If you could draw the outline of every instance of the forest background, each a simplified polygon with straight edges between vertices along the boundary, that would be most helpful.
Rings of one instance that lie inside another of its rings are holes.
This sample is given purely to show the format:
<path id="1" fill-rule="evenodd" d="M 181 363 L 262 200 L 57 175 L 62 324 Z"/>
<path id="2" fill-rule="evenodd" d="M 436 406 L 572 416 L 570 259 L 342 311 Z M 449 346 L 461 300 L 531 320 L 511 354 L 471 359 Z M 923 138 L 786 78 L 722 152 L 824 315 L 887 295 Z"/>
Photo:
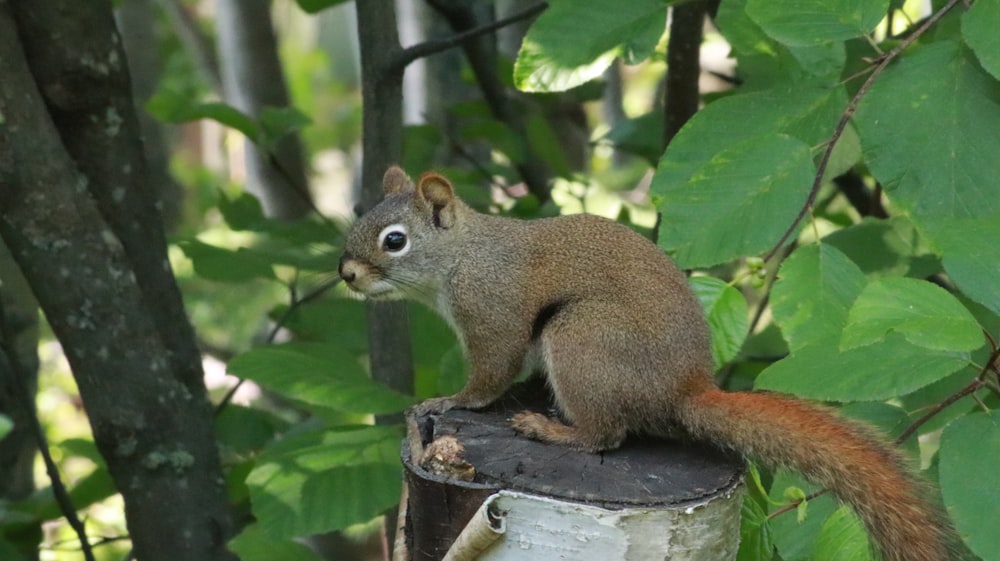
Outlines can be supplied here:
<path id="1" fill-rule="evenodd" d="M 685 268 L 709 318 L 721 385 L 782 391 L 825 402 L 884 429 L 920 464 L 971 556 L 999 560 L 997 469 L 1000 456 L 998 347 L 1000 317 L 1000 2 L 879 0 L 731 0 L 676 3 L 654 0 L 462 1 L 194 0 L 12 0 L 0 4 L 0 503 L 0 557 L 7 559 L 286 559 L 379 559 L 387 551 L 400 491 L 400 413 L 409 403 L 462 386 L 464 364 L 447 326 L 426 309 L 406 304 L 368 305 L 349 298 L 333 277 L 343 233 L 352 215 L 378 201 L 381 173 L 393 162 L 416 174 L 434 168 L 452 178 L 461 196 L 482 210 L 526 218 L 585 211 L 622 220 L 655 240 Z M 869 556 L 858 520 L 789 473 L 758 473 L 745 500 L 740 560 L 862 560 Z"/>

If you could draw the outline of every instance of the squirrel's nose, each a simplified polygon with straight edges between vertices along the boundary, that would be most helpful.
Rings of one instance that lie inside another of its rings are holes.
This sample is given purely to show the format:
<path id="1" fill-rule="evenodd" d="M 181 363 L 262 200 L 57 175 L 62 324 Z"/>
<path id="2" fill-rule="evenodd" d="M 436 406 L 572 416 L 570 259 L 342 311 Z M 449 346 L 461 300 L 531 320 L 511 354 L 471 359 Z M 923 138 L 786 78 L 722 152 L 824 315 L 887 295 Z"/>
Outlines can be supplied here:
<path id="1" fill-rule="evenodd" d="M 349 267 L 345 268 L 345 265 L 352 257 L 347 254 L 343 254 L 340 259 L 338 266 L 338 274 L 345 282 L 350 283 L 356 279 L 356 273 L 354 269 Z"/>

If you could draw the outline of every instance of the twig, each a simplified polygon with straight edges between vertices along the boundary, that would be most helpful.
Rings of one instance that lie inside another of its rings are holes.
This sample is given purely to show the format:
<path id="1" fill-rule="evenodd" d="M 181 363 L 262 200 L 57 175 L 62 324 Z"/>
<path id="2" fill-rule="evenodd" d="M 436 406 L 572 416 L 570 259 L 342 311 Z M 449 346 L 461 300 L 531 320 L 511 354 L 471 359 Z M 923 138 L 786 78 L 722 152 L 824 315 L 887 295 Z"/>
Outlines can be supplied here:
<path id="1" fill-rule="evenodd" d="M 389 66 L 398 69 L 402 69 L 417 59 L 426 57 L 453 48 L 480 36 L 488 34 L 499 29 L 520 21 L 531 18 L 545 10 L 549 6 L 545 0 L 499 20 L 465 31 L 444 39 L 426 41 L 401 50 Z"/>
<path id="2" fill-rule="evenodd" d="M 836 145 L 854 114 L 860 102 L 880 75 L 885 69 L 901 52 L 907 48 L 957 4 L 964 0 L 950 0 L 947 4 L 922 23 L 923 24 L 892 50 L 880 58 L 879 62 L 866 80 L 859 89 L 843 112 L 822 156 L 807 200 L 792 223 L 771 250 L 767 254 L 764 259 L 770 261 L 795 230 L 811 208 L 820 189 L 825 172 L 833 151 Z"/>
<path id="3" fill-rule="evenodd" d="M 25 412 L 35 438 L 36 444 L 45 464 L 47 474 L 50 480 L 54 497 L 63 515 L 75 533 L 86 561 L 96 561 L 87 536 L 85 526 L 77 515 L 77 510 L 62 480 L 57 466 L 50 452 L 47 438 L 38 418 L 34 399 L 23 382 L 28 375 L 10 347 L 13 337 L 6 319 L 3 303 L 0 301 L 0 364 L 6 362 L 7 370 L 10 374 L 11 383 L 15 392 L 21 396 L 20 402 Z"/>

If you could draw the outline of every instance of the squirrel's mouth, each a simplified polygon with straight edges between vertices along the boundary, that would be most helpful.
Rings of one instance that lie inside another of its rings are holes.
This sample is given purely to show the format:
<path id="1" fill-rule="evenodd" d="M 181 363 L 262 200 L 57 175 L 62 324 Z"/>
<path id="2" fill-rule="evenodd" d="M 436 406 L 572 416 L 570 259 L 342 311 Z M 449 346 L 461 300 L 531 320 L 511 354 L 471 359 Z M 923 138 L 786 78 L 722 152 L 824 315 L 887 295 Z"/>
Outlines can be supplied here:
<path id="1" fill-rule="evenodd" d="M 350 289 L 361 295 L 366 299 L 375 300 L 394 300 L 403 298 L 403 296 L 395 286 L 384 280 L 378 280 L 361 287 L 357 281 L 346 283 Z"/>

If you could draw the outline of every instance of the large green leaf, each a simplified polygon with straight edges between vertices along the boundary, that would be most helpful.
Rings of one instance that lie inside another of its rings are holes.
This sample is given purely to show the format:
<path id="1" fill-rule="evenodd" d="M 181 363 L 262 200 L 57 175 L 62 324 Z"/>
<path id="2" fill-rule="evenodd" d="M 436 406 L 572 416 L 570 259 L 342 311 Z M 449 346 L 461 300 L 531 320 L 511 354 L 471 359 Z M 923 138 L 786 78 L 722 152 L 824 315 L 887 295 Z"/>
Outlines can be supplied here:
<path id="1" fill-rule="evenodd" d="M 768 134 L 783 133 L 796 138 L 811 146 L 816 145 L 828 139 L 839 115 L 847 101 L 843 88 L 810 82 L 789 85 L 722 98 L 710 104 L 694 115 L 673 140 L 659 162 L 651 187 L 654 200 L 668 191 L 687 183 L 694 174 L 720 153 L 736 145 Z"/>
<path id="2" fill-rule="evenodd" d="M 841 331 L 846 323 L 850 307 L 865 285 L 865 278 L 859 267 L 840 251 L 831 245 L 822 244 L 799 247 L 783 264 L 779 272 L 779 279 L 773 287 L 771 302 L 773 315 L 792 351 L 813 344 L 826 344 L 839 339 Z"/>
<path id="3" fill-rule="evenodd" d="M 961 354 L 935 351 L 913 345 L 898 334 L 889 334 L 884 340 L 867 346 L 841 351 L 832 342 L 817 342 L 796 350 L 789 356 L 771 365 L 757 377 L 755 388 L 785 392 L 814 400 L 843 402 L 883 400 L 905 395 L 939 380 L 969 365 L 969 357 Z"/>
<path id="4" fill-rule="evenodd" d="M 947 351 L 971 351 L 982 346 L 984 342 L 980 327 L 974 317 L 957 299 L 942 288 L 929 282 L 910 278 L 888 277 L 876 281 L 865 287 L 850 309 L 847 323 L 840 341 L 840 348 L 844 350 L 866 345 L 883 340 L 889 333 L 896 332 L 901 334 L 911 343 L 925 348 Z"/>
<path id="5" fill-rule="evenodd" d="M 996 478 L 996 470 L 1000 462 L 1000 411 L 977 412 L 956 420 L 945 429 L 941 437 L 939 475 L 942 498 L 959 534 L 972 551 L 986 561 L 1000 561 L 1000 534 L 996 530 L 996 522 L 1000 517 L 1000 497 L 993 491 Z"/>
<path id="6" fill-rule="evenodd" d="M 968 51 L 957 43 L 942 41 L 914 49 L 885 70 L 862 101 L 855 118 L 865 156 L 872 171 L 894 203 L 908 210 L 917 227 L 946 217 L 969 218 L 1000 214 L 997 180 L 1000 175 L 1000 157 L 997 148 L 1000 144 L 1000 85 L 984 73 Z"/>
<path id="7" fill-rule="evenodd" d="M 1000 79 L 1000 25 L 1000 2 L 992 1 L 974 2 L 970 9 L 962 16 L 961 28 L 963 37 L 968 45 L 975 53 L 981 65 L 996 78 Z"/>
<path id="8" fill-rule="evenodd" d="M 860 222 L 843 229 L 837 230 L 823 238 L 823 242 L 832 245 L 844 253 L 866 274 L 874 277 L 883 276 L 900 276 L 925 277 L 938 272 L 940 267 L 925 239 L 918 235 L 916 230 L 906 216 L 900 215 L 887 220 L 867 217 Z"/>
<path id="9" fill-rule="evenodd" d="M 263 452 L 247 480 L 254 513 L 262 530 L 274 538 L 285 538 L 329 531 L 369 520 L 398 501 L 401 482 L 401 469 L 399 461 L 400 432 L 395 427 L 364 427 L 337 431 L 310 431 L 286 438 Z"/>
<path id="10" fill-rule="evenodd" d="M 785 44 L 795 46 L 808 46 L 830 41 L 841 41 L 869 33 L 882 20 L 888 9 L 889 0 L 797 0 L 793 2 L 776 2 L 769 0 L 747 0 L 746 10 L 748 14 L 768 35 Z"/>
<path id="11" fill-rule="evenodd" d="M 704 311 L 710 327 L 712 343 L 712 351 L 715 367 L 718 368 L 733 359 L 739 352 L 748 333 L 749 325 L 747 303 L 742 293 L 724 281 L 713 277 L 693 277 L 689 283 Z"/>
<path id="12" fill-rule="evenodd" d="M 231 550 L 238 555 L 241 561 L 322 561 L 323 558 L 318 555 L 307 546 L 291 539 L 283 540 L 277 540 L 272 536 L 261 530 L 261 524 L 257 523 L 244 528 L 240 534 L 231 540 L 228 545 Z"/>
<path id="13" fill-rule="evenodd" d="M 0 414 L 0 441 L 13 429 L 14 425 L 13 421 L 6 415 Z"/>
<path id="14" fill-rule="evenodd" d="M 672 254 L 683 268 L 711 266 L 740 256 L 757 254 L 768 249 L 777 241 L 805 202 L 815 171 L 808 144 L 785 134 L 764 134 L 723 150 L 710 159 L 683 183 L 660 184 L 658 191 L 662 219 L 658 244 Z"/>
<path id="15" fill-rule="evenodd" d="M 868 536 L 860 520 L 855 513 L 846 506 L 841 506 L 825 522 L 817 538 L 813 561 L 869 561 L 873 560 L 871 548 L 868 541 Z"/>
<path id="16" fill-rule="evenodd" d="M 926 234 L 940 251 L 945 269 L 952 281 L 961 289 L 964 294 L 1000 315 L 1000 241 L 1000 213 L 995 215 L 972 219 L 941 219 L 925 222 Z"/>
<path id="17" fill-rule="evenodd" d="M 258 348 L 239 355 L 228 363 L 230 373 L 250 379 L 286 397 L 306 403 L 349 413 L 391 413 L 400 411 L 412 403 L 412 399 L 373 381 L 367 376 L 355 357 L 342 349 L 329 345 L 311 344 L 291 344 Z"/>
<path id="18" fill-rule="evenodd" d="M 269 279 L 275 278 L 271 261 L 243 248 L 232 250 L 207 244 L 196 239 L 181 240 L 177 244 L 192 262 L 194 269 L 198 276 L 210 280 L 224 282 L 240 283 L 260 278 Z"/>
<path id="19" fill-rule="evenodd" d="M 514 82 L 522 91 L 563 91 L 582 84 L 601 75 L 617 55 L 622 55 L 629 64 L 640 62 L 649 56 L 665 29 L 668 2 L 664 0 L 630 0 L 626 3 L 615 0 L 555 0 L 537 19 L 526 34 L 514 68 Z"/>
<path id="20" fill-rule="evenodd" d="M 200 102 L 184 95 L 164 90 L 158 93 L 147 104 L 147 110 L 162 121 L 172 123 L 181 123 L 203 119 L 213 120 L 223 125 L 240 131 L 251 141 L 256 142 L 260 135 L 260 129 L 257 123 L 252 117 L 232 106 L 221 102 Z"/>

